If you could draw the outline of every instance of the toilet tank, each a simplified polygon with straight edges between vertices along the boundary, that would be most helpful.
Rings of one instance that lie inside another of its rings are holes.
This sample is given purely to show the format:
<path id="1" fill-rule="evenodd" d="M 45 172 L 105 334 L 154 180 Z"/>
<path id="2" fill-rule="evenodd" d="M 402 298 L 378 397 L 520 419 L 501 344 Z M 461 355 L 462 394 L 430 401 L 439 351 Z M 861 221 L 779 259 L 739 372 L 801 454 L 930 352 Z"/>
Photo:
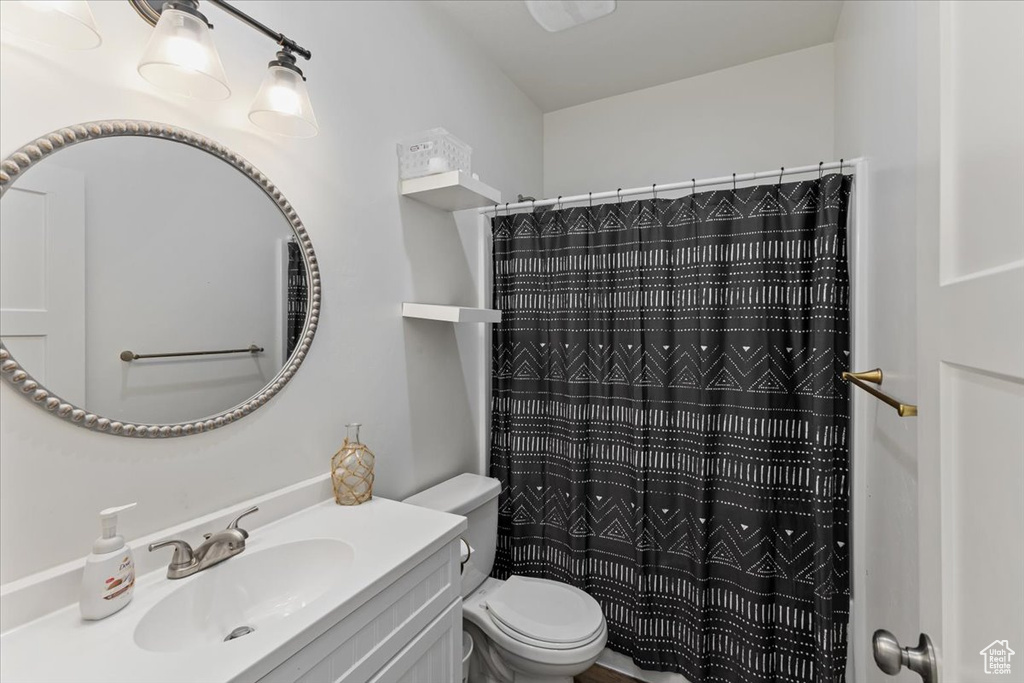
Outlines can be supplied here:
<path id="1" fill-rule="evenodd" d="M 463 567 L 462 582 L 462 597 L 466 597 L 479 587 L 490 574 L 494 563 L 497 535 L 499 482 L 492 478 L 466 473 L 452 478 L 405 499 L 405 503 L 467 517 L 468 528 L 463 537 L 472 548 L 471 558 Z"/>

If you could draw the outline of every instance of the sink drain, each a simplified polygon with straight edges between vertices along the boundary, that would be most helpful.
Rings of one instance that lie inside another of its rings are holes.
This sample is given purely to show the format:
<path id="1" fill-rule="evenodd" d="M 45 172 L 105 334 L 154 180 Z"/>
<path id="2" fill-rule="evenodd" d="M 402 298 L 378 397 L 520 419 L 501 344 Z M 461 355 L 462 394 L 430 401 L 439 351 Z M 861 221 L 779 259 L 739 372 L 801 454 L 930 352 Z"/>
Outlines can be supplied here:
<path id="1" fill-rule="evenodd" d="M 251 633 L 256 629 L 250 626 L 241 626 L 231 631 L 224 639 L 225 642 L 233 640 L 242 637 Z"/>

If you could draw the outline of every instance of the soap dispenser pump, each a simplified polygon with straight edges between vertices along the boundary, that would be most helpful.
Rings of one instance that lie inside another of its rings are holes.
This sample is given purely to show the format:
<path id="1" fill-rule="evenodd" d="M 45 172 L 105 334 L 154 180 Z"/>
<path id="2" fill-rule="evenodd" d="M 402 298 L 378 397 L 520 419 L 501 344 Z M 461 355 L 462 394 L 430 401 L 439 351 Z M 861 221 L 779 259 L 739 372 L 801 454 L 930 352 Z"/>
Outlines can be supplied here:
<path id="1" fill-rule="evenodd" d="M 102 619 L 122 609 L 131 601 L 135 582 L 135 572 L 133 554 L 122 536 L 117 533 L 117 514 L 136 507 L 136 502 L 127 505 L 105 509 L 100 512 L 102 535 L 94 541 L 91 554 L 87 558 L 83 574 L 80 595 L 80 609 L 83 619 L 90 620 Z"/>

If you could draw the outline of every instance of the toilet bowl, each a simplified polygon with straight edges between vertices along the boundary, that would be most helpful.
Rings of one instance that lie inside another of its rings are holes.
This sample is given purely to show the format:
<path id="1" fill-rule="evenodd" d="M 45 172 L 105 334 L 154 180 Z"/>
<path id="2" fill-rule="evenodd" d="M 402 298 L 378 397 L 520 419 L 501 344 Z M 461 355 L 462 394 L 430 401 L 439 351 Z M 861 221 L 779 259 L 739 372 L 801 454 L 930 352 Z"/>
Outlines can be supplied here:
<path id="1" fill-rule="evenodd" d="M 471 683 L 567 683 L 594 664 L 606 644 L 607 627 L 599 606 L 591 597 L 571 586 L 548 580 L 513 576 L 505 582 L 490 577 L 463 602 L 463 614 L 466 626 L 479 644 L 476 657 L 480 665 L 470 678 Z"/>
<path id="2" fill-rule="evenodd" d="M 586 670 L 597 660 L 607 641 L 607 625 L 599 605 L 592 597 L 577 588 L 551 580 L 511 575 L 506 581 L 490 578 L 496 552 L 499 484 L 497 480 L 472 474 L 462 474 L 406 499 L 406 503 L 468 517 L 468 527 L 463 540 L 472 548 L 462 568 L 462 587 L 464 627 L 471 635 L 475 645 L 470 664 L 469 683 L 571 683 L 574 676 Z"/>

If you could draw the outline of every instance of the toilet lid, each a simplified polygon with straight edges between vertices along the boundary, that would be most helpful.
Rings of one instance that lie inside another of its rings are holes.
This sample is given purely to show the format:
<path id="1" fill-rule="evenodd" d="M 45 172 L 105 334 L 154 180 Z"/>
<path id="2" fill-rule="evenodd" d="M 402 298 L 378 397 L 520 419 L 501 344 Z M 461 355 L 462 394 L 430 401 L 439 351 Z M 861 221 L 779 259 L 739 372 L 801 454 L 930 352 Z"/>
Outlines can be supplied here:
<path id="1" fill-rule="evenodd" d="M 498 627 L 514 638 L 518 633 L 530 641 L 537 641 L 554 645 L 575 645 L 591 641 L 599 634 L 604 622 L 603 615 L 599 605 L 591 596 L 574 587 L 549 580 L 512 576 L 499 588 L 489 595 L 486 601 L 488 612 Z"/>

